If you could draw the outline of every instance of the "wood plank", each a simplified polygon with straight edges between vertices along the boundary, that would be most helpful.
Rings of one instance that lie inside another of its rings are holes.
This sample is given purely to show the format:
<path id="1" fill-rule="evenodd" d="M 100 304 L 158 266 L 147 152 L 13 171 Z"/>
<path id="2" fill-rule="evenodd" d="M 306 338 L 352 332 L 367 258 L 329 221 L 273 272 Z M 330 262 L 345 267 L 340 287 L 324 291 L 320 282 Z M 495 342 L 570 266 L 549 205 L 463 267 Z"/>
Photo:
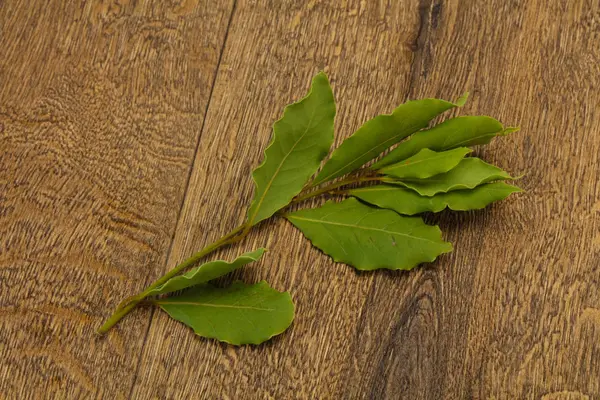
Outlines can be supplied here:
<path id="1" fill-rule="evenodd" d="M 432 270 L 421 291 L 431 299 L 431 321 L 420 326 L 431 338 L 425 352 L 431 356 L 424 369 L 434 371 L 438 379 L 433 398 L 600 399 L 600 293 L 597 286 L 600 281 L 600 70 L 600 5 L 597 1 L 566 1 L 491 2 L 442 2 L 437 8 L 432 24 L 415 94 L 419 96 L 459 83 L 474 92 L 464 112 L 496 115 L 509 124 L 520 125 L 522 131 L 485 149 L 482 153 L 485 158 L 516 173 L 527 173 L 520 183 L 528 192 L 481 212 L 443 216 L 441 223 L 456 247 L 452 262 Z M 379 379 L 391 393 L 399 390 L 406 363 L 395 365 L 390 363 Z M 401 327 L 404 332 L 392 340 L 407 342 L 408 329 Z"/>
<path id="2" fill-rule="evenodd" d="M 597 290 L 600 259 L 598 164 L 600 151 L 598 100 L 598 5 L 583 1 L 471 2 L 425 0 L 420 2 L 346 3 L 334 6 L 317 2 L 238 4 L 181 220 L 169 266 L 240 222 L 253 189 L 249 176 L 270 136 L 270 124 L 280 115 L 282 106 L 303 94 L 310 77 L 320 67 L 331 75 L 339 106 L 336 130 L 339 137 L 348 135 L 368 117 L 391 108 L 406 97 L 440 96 L 450 98 L 470 88 L 473 97 L 462 114 L 490 114 L 522 127 L 523 132 L 495 143 L 480 154 L 514 172 L 528 172 L 521 183 L 529 192 L 483 211 L 468 213 L 446 213 L 437 218 L 457 252 L 409 273 L 356 274 L 351 268 L 330 262 L 282 220 L 265 224 L 241 245 L 219 255 L 229 257 L 264 244 L 272 250 L 263 262 L 235 275 L 249 281 L 267 279 L 279 289 L 290 289 L 297 304 L 297 318 L 291 330 L 263 347 L 238 349 L 193 337 L 190 331 L 156 312 L 133 392 L 134 396 L 232 398 L 600 398 L 598 353 L 600 296 Z"/>
<path id="3" fill-rule="evenodd" d="M 232 8 L 232 2 L 186 1 L 180 2 L 58 2 L 3 1 L 0 7 L 0 216 L 0 398 L 128 398 L 150 318 L 147 312 L 136 313 L 105 338 L 98 338 L 94 331 L 124 295 L 132 294 L 163 269 L 172 240 Z"/>
<path id="4" fill-rule="evenodd" d="M 312 76 L 322 68 L 329 74 L 339 104 L 336 125 L 338 143 L 372 116 L 392 109 L 404 100 L 410 84 L 411 66 L 421 18 L 418 2 L 399 2 L 391 0 L 368 5 L 364 2 L 238 2 L 236 7 L 180 222 L 169 261 L 169 267 L 242 222 L 253 191 L 250 171 L 259 164 L 271 135 L 273 122 L 280 117 L 284 106 L 305 95 Z M 297 317 L 291 330 L 264 346 L 235 348 L 195 337 L 190 330 L 157 311 L 153 320 L 132 398 L 187 398 L 342 398 L 347 390 L 349 398 L 362 390 L 357 374 L 344 377 L 363 356 L 367 363 L 359 368 L 371 368 L 370 361 L 380 354 L 356 354 L 356 341 L 379 342 L 378 331 L 386 327 L 370 327 L 374 332 L 365 333 L 360 321 L 365 313 L 392 314 L 381 318 L 392 320 L 400 314 L 395 301 L 385 308 L 364 308 L 375 281 L 386 280 L 380 288 L 383 297 L 387 287 L 396 285 L 409 291 L 413 277 L 407 274 L 358 274 L 346 265 L 336 265 L 316 250 L 289 224 L 279 220 L 263 224 L 240 245 L 214 256 L 230 258 L 261 245 L 271 249 L 263 261 L 234 275 L 250 282 L 266 279 L 279 290 L 290 290 L 297 306 Z M 461 94 L 461 87 L 440 93 L 451 97 Z"/>
<path id="5" fill-rule="evenodd" d="M 43 8 L 24 2 L 1 3 L 0 12 L 0 288 L 0 398 L 47 397 L 74 398 L 523 398 L 568 399 L 600 398 L 599 326 L 600 216 L 600 92 L 599 5 L 591 1 L 470 2 L 425 0 L 390 2 L 238 2 L 177 232 L 174 228 L 232 6 L 186 1 L 179 5 L 90 3 L 83 8 L 52 3 Z M 490 114 L 522 127 L 521 133 L 497 142 L 479 153 L 513 172 L 528 172 L 521 183 L 529 192 L 483 211 L 468 213 L 445 213 L 436 218 L 457 251 L 411 273 L 380 272 L 360 275 L 347 266 L 332 263 L 284 221 L 265 223 L 242 244 L 214 256 L 229 257 L 265 244 L 271 249 L 264 261 L 235 275 L 248 281 L 266 279 L 280 290 L 290 289 L 297 304 L 297 318 L 291 330 L 266 345 L 238 349 L 194 337 L 189 330 L 156 311 L 144 346 L 150 310 L 135 311 L 106 339 L 95 339 L 92 332 L 117 301 L 159 275 L 175 234 L 168 267 L 241 222 L 253 190 L 249 172 L 258 164 L 282 107 L 304 94 L 311 76 L 322 67 L 330 74 L 339 106 L 336 128 L 338 143 L 369 117 L 392 108 L 407 97 L 439 96 L 450 98 L 469 88 L 473 95 L 461 114 Z"/>

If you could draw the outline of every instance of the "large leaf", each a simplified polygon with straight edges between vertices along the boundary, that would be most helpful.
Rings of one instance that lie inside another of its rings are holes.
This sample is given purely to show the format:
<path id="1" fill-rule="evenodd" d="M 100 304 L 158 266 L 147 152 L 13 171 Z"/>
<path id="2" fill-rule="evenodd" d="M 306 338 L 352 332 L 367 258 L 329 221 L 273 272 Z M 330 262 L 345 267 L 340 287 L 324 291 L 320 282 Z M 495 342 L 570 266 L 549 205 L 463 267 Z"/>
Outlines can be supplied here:
<path id="1" fill-rule="evenodd" d="M 234 345 L 251 344 L 259 344 L 284 331 L 289 327 L 294 317 L 294 305 L 288 292 L 279 292 L 272 288 L 264 281 L 254 285 L 249 285 L 238 281 L 226 288 L 218 288 L 208 284 L 197 286 L 178 296 L 157 300 L 153 303 L 158 305 L 173 318 L 191 327 L 197 335 L 209 338 L 214 338 Z"/>
<path id="2" fill-rule="evenodd" d="M 275 123 L 273 128 L 274 132 L 272 142 L 265 151 L 265 158 L 263 162 L 253 173 L 256 189 L 254 199 L 249 209 L 247 222 L 250 226 L 264 220 L 289 203 L 293 197 L 299 193 L 308 179 L 316 172 L 322 160 L 327 154 L 333 141 L 333 131 L 335 111 L 335 101 L 327 78 L 324 73 L 320 73 L 314 77 L 309 94 L 302 100 L 286 107 L 282 118 Z"/>
<path id="3" fill-rule="evenodd" d="M 466 100 L 466 94 L 455 103 L 437 99 L 426 99 L 406 102 L 398 107 L 389 115 L 380 115 L 368 121 L 363 125 L 351 136 L 342 143 L 333 153 L 313 182 L 314 186 L 341 176 L 353 171 L 376 157 L 391 146 L 417 131 L 427 126 L 432 119 L 451 108 L 463 105 Z"/>
<path id="4" fill-rule="evenodd" d="M 495 136 L 504 135 L 514 131 L 515 128 L 504 129 L 502 124 L 493 118 L 485 116 L 464 116 L 450 119 L 431 128 L 416 133 L 406 141 L 401 143 L 393 150 L 383 158 L 371 166 L 372 169 L 379 169 L 406 159 L 414 155 L 425 148 L 437 151 L 442 151 L 458 147 L 465 147 L 476 145 L 489 143 Z"/>
<path id="5" fill-rule="evenodd" d="M 421 179 L 447 172 L 457 166 L 458 164 L 471 150 L 465 147 L 460 147 L 455 149 L 441 152 L 437 152 L 427 149 L 423 149 L 413 156 L 405 160 L 381 169 L 377 172 L 398 178 L 414 178 Z"/>
<path id="6" fill-rule="evenodd" d="M 455 190 L 470 189 L 485 183 L 497 180 L 513 179 L 508 173 L 497 167 L 486 163 L 479 158 L 471 157 L 464 159 L 453 169 L 446 173 L 437 175 L 430 178 L 418 180 L 406 180 L 397 181 L 397 183 L 413 190 L 424 196 L 433 196 L 439 193 L 444 193 Z"/>
<path id="7" fill-rule="evenodd" d="M 172 278 L 162 285 L 151 291 L 148 295 L 150 296 L 168 293 L 180 290 L 207 282 L 229 273 L 236 269 L 261 258 L 265 251 L 265 248 L 260 248 L 255 251 L 243 254 L 231 263 L 225 261 L 219 260 L 206 263 L 181 275 Z"/>
<path id="8" fill-rule="evenodd" d="M 458 211 L 464 211 L 484 208 L 492 202 L 501 200 L 516 192 L 521 192 L 520 188 L 501 182 L 496 182 L 482 185 L 470 190 L 461 190 L 438 194 L 432 197 L 424 197 L 411 190 L 391 185 L 378 185 L 350 190 L 349 194 L 358 198 L 365 202 L 406 215 L 412 215 L 425 212 L 439 212 L 446 208 Z"/>
<path id="9" fill-rule="evenodd" d="M 410 269 L 422 262 L 432 262 L 438 255 L 452 251 L 452 244 L 441 240 L 441 232 L 437 226 L 426 225 L 420 218 L 402 216 L 392 211 L 369 207 L 352 197 L 340 203 L 328 202 L 320 208 L 301 210 L 287 215 L 287 219 L 303 232 L 306 237 L 317 247 L 337 261 L 349 264 L 360 270 L 372 270 L 381 268 L 394 269 Z"/>

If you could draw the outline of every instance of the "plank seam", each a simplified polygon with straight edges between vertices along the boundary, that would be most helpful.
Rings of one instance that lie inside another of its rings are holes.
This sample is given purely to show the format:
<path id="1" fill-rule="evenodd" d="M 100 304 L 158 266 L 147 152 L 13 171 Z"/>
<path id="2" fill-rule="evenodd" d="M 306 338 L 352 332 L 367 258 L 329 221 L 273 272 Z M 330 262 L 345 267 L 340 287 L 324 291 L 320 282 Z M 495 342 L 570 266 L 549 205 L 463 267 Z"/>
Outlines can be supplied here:
<path id="1" fill-rule="evenodd" d="M 417 36 L 413 44 L 413 57 L 410 66 L 410 80 L 407 92 L 407 98 L 410 98 L 414 96 L 415 85 L 418 85 L 419 79 L 424 72 L 423 70 L 428 54 L 426 54 L 430 33 L 433 10 L 436 5 L 435 0 L 421 0 L 420 2 L 418 11 L 419 15 L 419 26 Z M 438 7 L 442 4 L 439 2 Z"/>
<path id="2" fill-rule="evenodd" d="M 183 196 L 178 213 L 176 226 L 173 232 L 170 245 L 166 255 L 162 270 L 165 271 L 172 252 L 175 237 L 181 223 L 181 216 L 189 190 L 191 178 L 193 173 L 201 140 L 204 130 L 210 104 L 213 96 L 213 92 L 215 87 L 222 59 L 225 49 L 232 21 L 236 10 L 237 0 L 233 0 L 233 4 L 227 25 L 223 41 L 213 77 L 209 93 L 209 97 L 206 105 L 203 119 L 199 134 L 195 144 L 194 156 L 187 177 Z M 133 381 L 129 392 L 128 399 L 131 400 L 133 395 L 135 386 L 138 378 L 143 356 L 151 327 L 154 319 L 155 309 L 151 308 L 150 315 L 142 346 L 140 350 L 138 361 L 135 370 Z"/>
<path id="3" fill-rule="evenodd" d="M 423 72 L 424 67 L 428 60 L 426 53 L 432 26 L 432 19 L 434 11 L 434 7 L 441 7 L 441 1 L 436 4 L 436 0 L 420 0 L 418 9 L 419 17 L 419 23 L 417 35 L 413 43 L 413 57 L 410 63 L 410 68 L 409 83 L 406 92 L 406 96 L 407 100 L 414 98 L 414 92 L 419 83 L 419 79 Z M 366 391 L 370 397 L 378 398 L 383 396 L 388 382 L 388 377 L 382 367 L 384 362 L 384 358 L 380 358 L 378 368 L 380 373 L 378 373 L 375 381 L 368 382 L 369 387 Z M 359 339 L 359 334 L 362 326 L 364 326 L 367 313 L 365 312 L 373 302 L 373 298 L 372 294 L 376 292 L 377 279 L 374 279 L 370 282 L 369 293 L 362 305 L 359 316 L 353 341 L 354 345 Z M 385 344 L 388 350 L 382 354 L 389 354 L 390 343 Z M 403 301 L 410 302 L 408 298 Z M 390 337 L 393 340 L 395 334 Z M 350 393 L 348 388 L 346 395 Z"/>

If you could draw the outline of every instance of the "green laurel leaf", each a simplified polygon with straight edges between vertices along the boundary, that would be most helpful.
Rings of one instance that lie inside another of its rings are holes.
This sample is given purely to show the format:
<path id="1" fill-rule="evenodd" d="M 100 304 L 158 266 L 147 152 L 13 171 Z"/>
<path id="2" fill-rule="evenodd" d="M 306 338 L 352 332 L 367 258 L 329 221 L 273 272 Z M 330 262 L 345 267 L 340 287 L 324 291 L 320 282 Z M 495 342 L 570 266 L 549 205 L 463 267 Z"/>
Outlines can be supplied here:
<path id="1" fill-rule="evenodd" d="M 460 190 L 443 193 L 430 197 L 421 196 L 412 190 L 398 187 L 393 185 L 379 185 L 354 189 L 349 191 L 350 195 L 354 196 L 367 203 L 383 208 L 392 210 L 401 214 L 410 215 L 426 212 L 439 212 L 446 208 L 457 211 L 463 211 L 481 209 L 493 202 L 504 199 L 513 193 L 522 192 L 520 188 L 501 182 L 495 182 L 481 185 L 471 190 Z"/>
<path id="2" fill-rule="evenodd" d="M 289 214 L 285 217 L 299 229 L 317 247 L 337 261 L 349 264 L 360 270 L 372 270 L 381 268 L 392 269 L 410 269 L 423 262 L 432 262 L 441 254 L 452 251 L 452 244 L 441 240 L 441 232 L 437 226 L 426 225 L 419 217 L 406 217 L 389 210 L 373 208 L 364 204 L 352 197 L 339 203 L 329 201 L 320 208 L 301 210 Z"/>
<path id="3" fill-rule="evenodd" d="M 235 345 L 250 344 L 259 344 L 285 331 L 292 323 L 294 316 L 294 307 L 290 294 L 286 292 L 279 292 L 271 287 L 264 281 L 253 285 L 249 285 L 238 281 L 226 288 L 218 288 L 208 284 L 196 286 L 179 296 L 165 298 L 153 301 L 173 318 L 191 327 L 197 335 L 208 338 L 214 338 L 220 341 Z"/>
<path id="4" fill-rule="evenodd" d="M 454 103 L 437 99 L 425 99 L 406 102 L 398 107 L 390 114 L 379 115 L 368 121 L 363 125 L 351 136 L 344 141 L 332 154 L 312 183 L 312 187 L 327 181 L 329 181 L 353 171 L 376 157 L 391 146 L 417 131 L 427 126 L 431 120 L 446 111 L 454 107 L 462 106 L 466 100 L 467 93 Z"/>
<path id="5" fill-rule="evenodd" d="M 294 196 L 299 193 L 308 179 L 315 173 L 323 159 L 327 154 L 333 141 L 333 132 L 335 112 L 335 103 L 332 91 L 327 78 L 322 72 L 314 76 L 309 94 L 299 102 L 289 105 L 285 109 L 283 117 L 274 124 L 273 131 L 273 140 L 265 151 L 265 157 L 263 163 L 252 172 L 256 187 L 254 199 L 248 212 L 248 226 L 253 225 L 271 216 L 280 209 L 288 204 Z"/>
<path id="6" fill-rule="evenodd" d="M 219 260 L 206 263 L 183 274 L 172 278 L 162 285 L 149 292 L 149 296 L 164 294 L 180 290 L 207 282 L 229 273 L 249 263 L 256 261 L 261 258 L 265 251 L 264 247 L 257 250 L 243 254 L 230 263 L 225 261 Z"/>
<path id="7" fill-rule="evenodd" d="M 480 158 L 471 157 L 464 159 L 454 168 L 448 172 L 424 179 L 417 180 L 407 179 L 401 181 L 391 182 L 411 189 L 423 196 L 433 196 L 439 193 L 444 193 L 455 190 L 470 189 L 485 183 L 497 180 L 502 180 L 513 179 L 508 173 L 499 168 L 484 162 Z"/>
<path id="8" fill-rule="evenodd" d="M 441 152 L 437 152 L 427 149 L 423 149 L 413 156 L 405 160 L 381 169 L 377 172 L 397 178 L 412 178 L 421 179 L 447 172 L 454 168 L 471 150 L 465 147 L 460 147 L 455 149 Z"/>
<path id="9" fill-rule="evenodd" d="M 487 116 L 463 116 L 450 119 L 431 128 L 416 133 L 406 141 L 401 143 L 393 150 L 383 158 L 371 166 L 371 169 L 380 169 L 384 167 L 404 160 L 414 155 L 425 148 L 437 151 L 443 151 L 458 147 L 466 147 L 476 145 L 489 143 L 495 136 L 501 136 L 515 131 L 517 128 L 510 128 L 504 129 L 503 125 L 495 119 Z"/>

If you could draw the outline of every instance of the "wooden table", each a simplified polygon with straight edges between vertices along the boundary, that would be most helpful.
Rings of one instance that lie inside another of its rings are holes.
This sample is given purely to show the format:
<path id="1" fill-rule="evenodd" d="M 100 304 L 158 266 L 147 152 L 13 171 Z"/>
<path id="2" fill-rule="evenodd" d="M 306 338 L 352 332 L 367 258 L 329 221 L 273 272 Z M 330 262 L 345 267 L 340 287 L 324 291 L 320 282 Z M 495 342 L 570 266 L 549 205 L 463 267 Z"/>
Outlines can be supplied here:
<path id="1" fill-rule="evenodd" d="M 99 1 L 79 2 L 4 0 L 0 10 L 0 398 L 233 399 L 383 399 L 600 399 L 600 4 L 595 0 L 463 1 L 420 0 L 344 1 Z M 213 256 L 229 258 L 262 245 L 271 249 L 263 261 L 235 275 L 248 281 L 268 280 L 278 290 L 290 290 L 297 305 L 297 318 L 289 331 L 263 346 L 236 348 L 194 336 L 188 328 L 149 308 L 139 308 L 103 339 L 94 330 L 124 296 L 136 293 L 179 261 L 241 222 L 254 189 L 249 174 L 258 164 L 284 106 L 304 94 L 314 73 L 327 71 L 337 98 L 336 138 L 337 144 L 374 115 L 390 111 L 408 98 L 439 97 L 452 100 L 468 89 L 472 97 L 459 114 L 486 114 L 522 130 L 481 150 L 482 157 L 524 177 L 519 183 L 528 191 L 480 212 L 442 213 L 439 223 L 456 251 L 414 271 L 359 274 L 348 266 L 335 263 L 315 249 L 283 219 L 265 223 L 240 244 Z"/>

